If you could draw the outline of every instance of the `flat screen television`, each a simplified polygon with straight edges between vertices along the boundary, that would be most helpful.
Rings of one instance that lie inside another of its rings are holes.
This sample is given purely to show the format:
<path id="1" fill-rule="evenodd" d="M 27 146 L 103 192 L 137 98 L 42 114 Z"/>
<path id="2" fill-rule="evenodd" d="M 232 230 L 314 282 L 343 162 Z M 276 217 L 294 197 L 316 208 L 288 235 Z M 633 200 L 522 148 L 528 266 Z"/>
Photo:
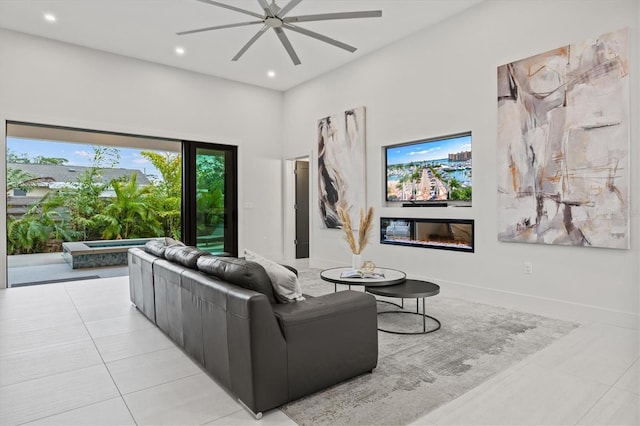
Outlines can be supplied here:
<path id="1" fill-rule="evenodd" d="M 387 202 L 404 202 L 403 206 L 422 205 L 470 205 L 472 197 L 472 167 L 471 132 L 449 136 L 426 139 L 388 146 L 384 147 L 385 167 L 385 189 Z"/>

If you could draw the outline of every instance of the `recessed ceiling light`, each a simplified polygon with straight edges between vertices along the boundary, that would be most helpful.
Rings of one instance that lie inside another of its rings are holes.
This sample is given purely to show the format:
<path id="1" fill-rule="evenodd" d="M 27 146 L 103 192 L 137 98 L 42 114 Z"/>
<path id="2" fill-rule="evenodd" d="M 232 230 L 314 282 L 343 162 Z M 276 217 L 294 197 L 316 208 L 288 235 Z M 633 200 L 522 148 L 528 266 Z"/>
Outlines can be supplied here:
<path id="1" fill-rule="evenodd" d="M 270 69 L 267 73 L 267 76 L 270 78 L 274 78 L 276 75 L 275 71 L 271 70 Z"/>
<path id="2" fill-rule="evenodd" d="M 45 13 L 44 15 L 44 19 L 48 22 L 56 22 L 56 16 L 50 13 Z"/>
<path id="3" fill-rule="evenodd" d="M 175 53 L 178 55 L 184 55 L 185 53 L 185 49 L 182 47 L 176 47 L 175 49 Z"/>

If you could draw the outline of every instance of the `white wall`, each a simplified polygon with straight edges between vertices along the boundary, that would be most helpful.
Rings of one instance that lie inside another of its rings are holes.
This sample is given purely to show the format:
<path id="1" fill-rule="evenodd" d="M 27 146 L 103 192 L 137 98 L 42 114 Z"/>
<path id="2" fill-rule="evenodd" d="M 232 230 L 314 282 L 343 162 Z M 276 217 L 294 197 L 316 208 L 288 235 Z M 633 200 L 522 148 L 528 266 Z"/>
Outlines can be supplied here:
<path id="1" fill-rule="evenodd" d="M 364 257 L 381 265 L 405 270 L 410 276 L 434 280 L 442 285 L 442 293 L 488 301 L 568 318 L 584 319 L 584 315 L 637 327 L 639 298 L 639 186 L 640 150 L 638 146 L 639 125 L 638 0 L 489 0 L 464 13 L 340 69 L 286 92 L 284 100 L 284 157 L 298 156 L 313 146 L 311 195 L 313 218 L 311 240 L 312 265 L 322 267 L 348 264 L 350 256 L 340 231 L 321 230 L 317 204 L 316 122 L 319 118 L 363 105 L 367 107 L 367 200 L 379 216 L 475 219 L 475 254 L 382 245 L 375 240 L 365 251 Z M 618 250 L 497 242 L 496 194 L 497 140 L 496 66 L 624 27 L 631 28 L 631 130 L 632 250 Z M 474 199 L 472 208 L 404 209 L 384 206 L 381 146 L 465 131 L 473 131 Z M 522 268 L 525 261 L 533 262 L 533 275 L 525 275 Z"/>
<path id="2" fill-rule="evenodd" d="M 210 77 L 199 74 L 8 31 L 0 29 L 0 159 L 0 193 L 5 194 L 5 120 L 14 120 L 152 136 L 239 145 L 240 248 L 247 247 L 269 255 L 280 255 L 282 251 L 281 176 L 281 125 L 282 93 Z M 6 237 L 0 239 L 0 288 L 6 277 Z M 2 201 L 0 209 L 0 228 L 5 235 L 6 203 Z M 256 208 L 242 208 L 249 202 Z"/>

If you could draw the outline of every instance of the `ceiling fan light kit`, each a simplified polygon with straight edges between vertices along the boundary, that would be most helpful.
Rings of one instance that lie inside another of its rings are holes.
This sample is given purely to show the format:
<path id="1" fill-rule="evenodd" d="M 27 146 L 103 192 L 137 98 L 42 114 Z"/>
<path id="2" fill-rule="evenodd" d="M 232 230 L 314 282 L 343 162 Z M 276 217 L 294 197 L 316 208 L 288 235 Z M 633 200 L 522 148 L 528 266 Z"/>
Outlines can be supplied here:
<path id="1" fill-rule="evenodd" d="M 224 3 L 212 0 L 195 0 L 207 4 L 224 8 L 248 15 L 258 19 L 251 21 L 208 27 L 175 33 L 180 36 L 220 29 L 262 24 L 263 26 L 240 50 L 231 60 L 238 61 L 247 50 L 269 29 L 273 29 L 294 64 L 298 66 L 301 62 L 284 30 L 292 31 L 318 40 L 353 53 L 358 48 L 296 25 L 293 23 L 328 20 L 382 17 L 382 10 L 347 12 L 328 13 L 287 17 L 286 15 L 303 0 L 291 0 L 281 9 L 273 0 L 270 4 L 265 0 L 257 0 L 264 13 L 263 15 Z"/>

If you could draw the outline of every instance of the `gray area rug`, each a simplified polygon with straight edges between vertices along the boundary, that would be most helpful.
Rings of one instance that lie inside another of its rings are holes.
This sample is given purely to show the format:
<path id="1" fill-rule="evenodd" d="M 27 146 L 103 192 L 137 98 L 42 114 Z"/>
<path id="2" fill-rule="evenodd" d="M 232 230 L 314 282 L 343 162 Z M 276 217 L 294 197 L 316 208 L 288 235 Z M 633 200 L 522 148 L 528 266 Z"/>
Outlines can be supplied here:
<path id="1" fill-rule="evenodd" d="M 458 299 L 437 296 L 426 299 L 427 313 L 441 320 L 442 328 L 434 333 L 425 335 L 397 335 L 379 332 L 379 363 L 373 374 L 366 374 L 283 406 L 282 411 L 300 425 L 402 425 L 410 423 L 438 407 L 458 397 L 495 375 L 543 348 L 575 328 L 576 324 Z M 422 318 L 416 315 L 378 315 L 379 327 L 417 332 L 422 329 Z M 335 286 L 319 279 L 319 270 L 300 270 L 300 280 L 304 293 L 315 296 L 332 292 Z M 378 303 L 378 311 L 397 309 L 385 303 Z M 405 300 L 405 308 L 416 310 L 415 300 Z M 436 324 L 427 321 L 427 327 Z M 340 291 L 347 286 L 339 286 Z"/>

